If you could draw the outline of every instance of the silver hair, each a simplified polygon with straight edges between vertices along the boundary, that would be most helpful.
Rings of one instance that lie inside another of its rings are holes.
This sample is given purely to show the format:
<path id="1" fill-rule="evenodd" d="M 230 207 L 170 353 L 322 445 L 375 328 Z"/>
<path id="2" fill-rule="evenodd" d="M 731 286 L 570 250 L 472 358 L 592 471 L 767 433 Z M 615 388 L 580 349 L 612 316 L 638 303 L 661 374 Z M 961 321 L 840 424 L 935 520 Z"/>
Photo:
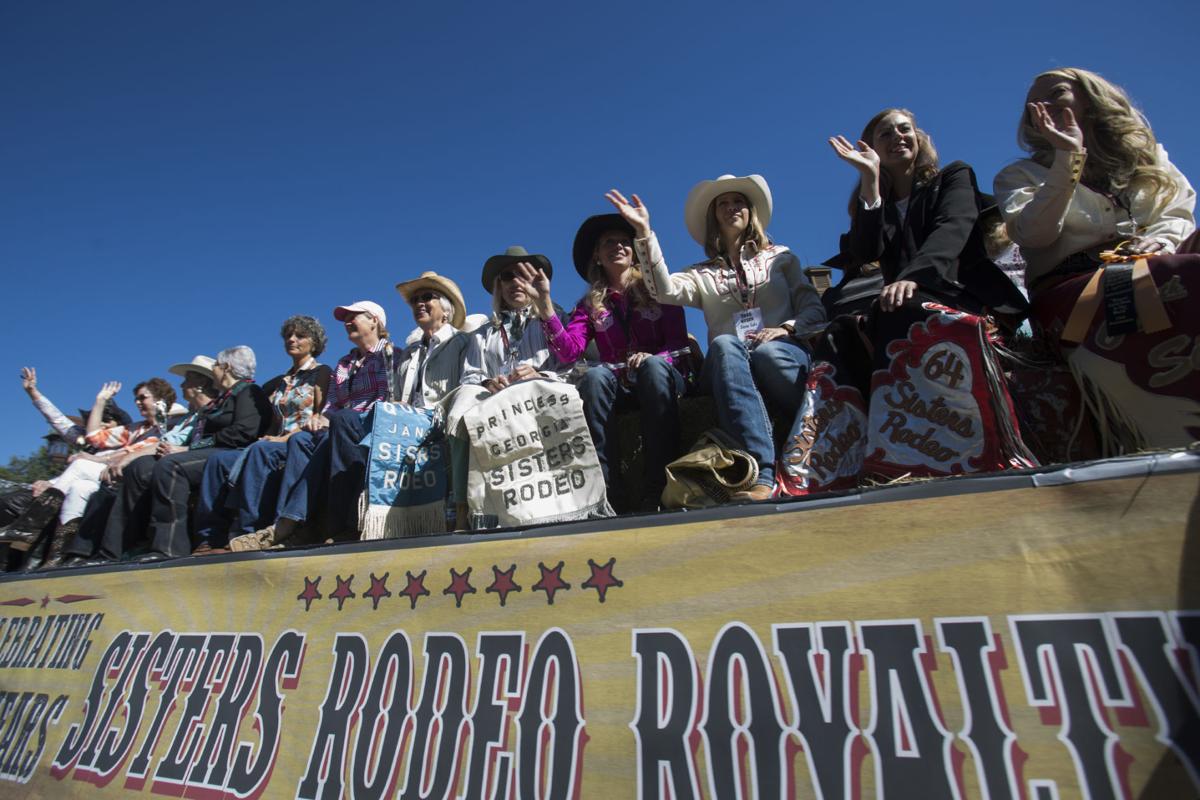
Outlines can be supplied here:
<path id="1" fill-rule="evenodd" d="M 216 357 L 216 362 L 228 368 L 233 375 L 240 380 L 253 380 L 256 369 L 256 356 L 249 346 L 239 345 L 220 351 Z"/>
<path id="2" fill-rule="evenodd" d="M 445 323 L 450 324 L 454 315 L 454 307 L 452 302 L 448 298 L 440 294 L 438 296 L 439 301 L 445 312 Z"/>

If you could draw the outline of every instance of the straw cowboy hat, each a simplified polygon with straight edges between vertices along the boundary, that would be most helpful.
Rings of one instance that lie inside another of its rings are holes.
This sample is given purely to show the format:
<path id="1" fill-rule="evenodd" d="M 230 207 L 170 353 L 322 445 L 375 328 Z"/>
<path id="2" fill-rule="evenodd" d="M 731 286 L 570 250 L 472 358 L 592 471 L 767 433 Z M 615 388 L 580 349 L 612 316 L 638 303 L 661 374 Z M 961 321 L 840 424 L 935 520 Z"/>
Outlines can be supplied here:
<path id="1" fill-rule="evenodd" d="M 496 277 L 509 267 L 521 262 L 526 262 L 541 270 L 546 274 L 547 278 L 551 278 L 553 270 L 551 262 L 546 256 L 539 254 L 529 254 L 523 246 L 515 245 L 507 248 L 504 254 L 491 256 L 484 264 L 481 278 L 483 286 L 490 295 L 493 291 Z"/>
<path id="2" fill-rule="evenodd" d="M 189 362 L 182 362 L 171 365 L 167 370 L 171 373 L 186 378 L 187 372 L 195 372 L 204 376 L 210 379 L 214 377 L 212 368 L 215 363 L 215 359 L 205 355 L 197 355 Z"/>
<path id="3" fill-rule="evenodd" d="M 449 322 L 455 328 L 460 329 L 466 317 L 465 304 L 461 291 L 454 281 L 433 271 L 424 271 L 418 278 L 397 284 L 396 289 L 404 298 L 406 302 L 411 303 L 410 297 L 421 289 L 426 289 L 436 292 L 449 300 L 453 308 Z"/>
<path id="4" fill-rule="evenodd" d="M 764 231 L 769 224 L 772 213 L 773 204 L 771 192 L 765 179 L 760 175 L 754 174 L 742 177 L 726 174 L 714 180 L 705 180 L 695 185 L 688 195 L 685 205 L 685 222 L 691 237 L 704 246 L 708 209 L 716 197 L 727 192 L 740 192 L 755 210 Z"/>
<path id="5" fill-rule="evenodd" d="M 582 224 L 575 235 L 573 247 L 573 259 L 576 270 L 584 280 L 588 281 L 588 269 L 593 259 L 597 239 L 607 231 L 620 231 L 629 235 L 632 240 L 636 235 L 632 225 L 616 212 L 588 217 Z"/>

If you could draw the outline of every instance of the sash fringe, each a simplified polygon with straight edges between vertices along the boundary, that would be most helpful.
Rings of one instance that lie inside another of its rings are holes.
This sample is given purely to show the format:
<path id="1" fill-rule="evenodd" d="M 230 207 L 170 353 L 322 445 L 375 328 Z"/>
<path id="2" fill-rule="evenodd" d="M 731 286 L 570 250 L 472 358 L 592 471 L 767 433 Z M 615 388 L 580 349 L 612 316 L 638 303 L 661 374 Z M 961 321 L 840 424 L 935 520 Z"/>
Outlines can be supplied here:
<path id="1" fill-rule="evenodd" d="M 413 507 L 399 507 L 379 505 L 371 505 L 362 517 L 361 540 L 374 540 L 408 538 L 443 533 L 446 526 L 444 502 L 439 501 L 428 505 Z"/>

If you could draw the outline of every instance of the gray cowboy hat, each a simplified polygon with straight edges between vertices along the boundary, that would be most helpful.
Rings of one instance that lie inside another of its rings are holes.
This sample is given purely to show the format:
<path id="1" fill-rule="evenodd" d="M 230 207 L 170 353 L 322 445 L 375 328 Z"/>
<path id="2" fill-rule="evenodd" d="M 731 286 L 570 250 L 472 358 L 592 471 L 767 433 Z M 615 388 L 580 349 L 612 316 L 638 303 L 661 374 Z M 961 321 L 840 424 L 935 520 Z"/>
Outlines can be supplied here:
<path id="1" fill-rule="evenodd" d="M 506 268 L 521 262 L 527 262 L 540 269 L 546 274 L 547 278 L 551 278 L 553 270 L 550 260 L 545 255 L 528 253 L 524 247 L 517 245 L 507 247 L 505 253 L 490 257 L 484 264 L 481 278 L 483 286 L 490 295 L 493 291 L 496 277 L 502 273 Z"/>

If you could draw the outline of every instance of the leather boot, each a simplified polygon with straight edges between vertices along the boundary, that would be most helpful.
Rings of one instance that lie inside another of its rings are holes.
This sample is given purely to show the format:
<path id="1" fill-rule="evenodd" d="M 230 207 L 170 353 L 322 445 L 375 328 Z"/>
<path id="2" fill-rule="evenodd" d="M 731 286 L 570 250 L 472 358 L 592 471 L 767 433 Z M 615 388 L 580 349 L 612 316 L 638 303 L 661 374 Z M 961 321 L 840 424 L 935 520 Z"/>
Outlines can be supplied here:
<path id="1" fill-rule="evenodd" d="M 65 498 L 64 494 L 56 489 L 48 489 L 32 501 L 26 511 L 8 525 L 0 529 L 0 542 L 7 542 L 16 550 L 28 550 L 38 539 L 46 528 L 52 524 L 59 512 Z"/>
<path id="2" fill-rule="evenodd" d="M 81 524 L 81 518 L 76 518 L 57 527 L 51 537 L 46 558 L 37 569 L 43 570 L 54 569 L 62 565 L 66 548 L 78 532 Z"/>

